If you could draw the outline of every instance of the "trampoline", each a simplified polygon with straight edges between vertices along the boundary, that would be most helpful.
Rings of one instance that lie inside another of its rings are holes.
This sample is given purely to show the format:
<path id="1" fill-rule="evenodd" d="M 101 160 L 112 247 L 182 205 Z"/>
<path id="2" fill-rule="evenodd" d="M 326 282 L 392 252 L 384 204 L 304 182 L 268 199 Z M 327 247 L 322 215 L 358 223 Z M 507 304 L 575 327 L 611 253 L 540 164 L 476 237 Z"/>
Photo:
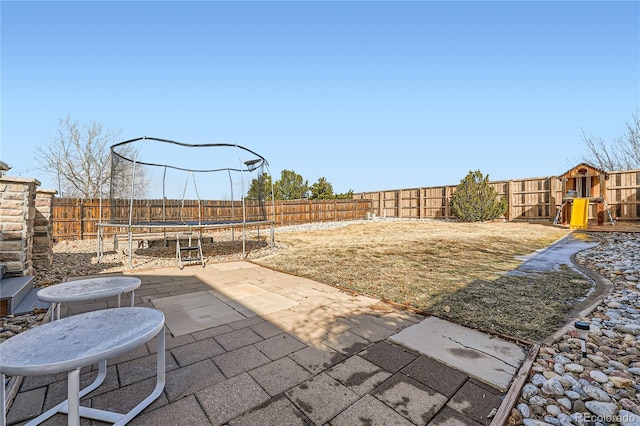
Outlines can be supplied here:
<path id="1" fill-rule="evenodd" d="M 232 241 L 236 241 L 236 230 L 241 231 L 242 253 L 246 257 L 246 241 L 248 228 L 257 228 L 259 238 L 261 227 L 270 227 L 270 247 L 273 248 L 275 220 L 268 217 L 267 203 L 271 203 L 271 211 L 275 213 L 273 185 L 267 188 L 263 179 L 269 175 L 267 159 L 248 148 L 236 144 L 222 143 L 193 144 L 150 137 L 140 137 L 115 144 L 110 147 L 110 213 L 108 221 L 102 221 L 103 213 L 100 208 L 100 221 L 97 225 L 98 233 L 97 256 L 100 261 L 104 253 L 105 229 L 109 228 L 119 230 L 113 233 L 115 247 L 119 238 L 126 238 L 128 245 L 129 265 L 132 269 L 133 241 L 151 238 L 176 241 L 176 259 L 178 266 L 183 267 L 183 261 L 198 261 L 205 266 L 202 250 L 203 232 L 214 230 L 227 229 L 231 231 Z M 253 185 L 250 200 L 247 195 L 249 183 Z M 180 240 L 187 240 L 186 246 L 181 246 Z"/>

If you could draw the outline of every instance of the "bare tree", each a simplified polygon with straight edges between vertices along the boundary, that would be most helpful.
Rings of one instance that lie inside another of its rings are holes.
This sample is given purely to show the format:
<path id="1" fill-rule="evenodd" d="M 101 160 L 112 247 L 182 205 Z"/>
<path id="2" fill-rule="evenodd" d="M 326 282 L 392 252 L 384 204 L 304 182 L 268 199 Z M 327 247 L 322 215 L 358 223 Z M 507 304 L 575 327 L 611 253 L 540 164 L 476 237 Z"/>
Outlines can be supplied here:
<path id="1" fill-rule="evenodd" d="M 604 170 L 621 170 L 640 169 L 640 110 L 633 114 L 631 120 L 626 122 L 626 128 L 624 134 L 613 139 L 610 144 L 606 143 L 603 138 L 595 136 L 582 131 L 582 139 L 586 146 L 588 151 L 583 157 L 583 161 L 590 163 Z"/>
<path id="2" fill-rule="evenodd" d="M 37 148 L 38 160 L 44 170 L 55 178 L 59 185 L 60 196 L 68 197 L 89 198 L 108 197 L 111 192 L 117 194 L 126 194 L 131 186 L 132 174 L 127 165 L 119 166 L 123 170 L 113 170 L 119 179 L 111 179 L 110 146 L 118 141 L 121 132 L 107 128 L 103 128 L 102 124 L 92 121 L 83 125 L 68 116 L 60 120 L 56 135 L 45 145 Z M 135 183 L 137 194 L 144 194 L 147 184 L 144 174 L 136 170 Z M 119 188 L 109 188 L 112 181 Z"/>

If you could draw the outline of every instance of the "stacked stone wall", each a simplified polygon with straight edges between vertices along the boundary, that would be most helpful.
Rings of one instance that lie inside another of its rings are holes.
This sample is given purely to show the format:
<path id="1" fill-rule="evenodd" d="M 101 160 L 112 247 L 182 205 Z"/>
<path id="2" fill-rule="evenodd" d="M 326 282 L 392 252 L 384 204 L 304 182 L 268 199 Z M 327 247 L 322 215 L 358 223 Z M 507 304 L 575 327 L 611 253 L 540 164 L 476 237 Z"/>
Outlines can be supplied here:
<path id="1" fill-rule="evenodd" d="M 36 189 L 41 183 L 35 179 L 2 176 L 0 180 L 0 263 L 6 264 L 6 275 L 14 276 L 27 275 L 34 275 L 33 260 L 33 249 L 34 225 L 36 214 Z"/>
<path id="2" fill-rule="evenodd" d="M 36 212 L 34 220 L 33 251 L 33 265 L 36 270 L 50 267 L 53 261 L 53 222 L 52 218 L 53 208 L 53 201 L 56 191 L 50 190 L 36 190 L 35 206 Z"/>

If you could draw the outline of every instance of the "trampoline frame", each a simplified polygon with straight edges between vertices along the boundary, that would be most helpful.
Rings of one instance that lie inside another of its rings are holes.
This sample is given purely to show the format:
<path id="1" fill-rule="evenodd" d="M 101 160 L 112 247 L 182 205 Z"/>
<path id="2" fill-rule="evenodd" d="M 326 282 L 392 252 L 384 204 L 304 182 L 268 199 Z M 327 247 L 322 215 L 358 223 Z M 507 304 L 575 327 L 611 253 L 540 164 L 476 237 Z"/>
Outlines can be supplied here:
<path id="1" fill-rule="evenodd" d="M 151 236 L 150 232 L 138 232 L 141 230 L 162 229 L 165 246 L 170 235 L 177 239 L 184 235 L 197 231 L 200 241 L 205 230 L 220 229 L 231 229 L 232 239 L 235 242 L 235 229 L 240 228 L 242 232 L 242 254 L 246 257 L 246 232 L 248 227 L 258 227 L 258 238 L 261 226 L 268 225 L 270 229 L 270 250 L 274 248 L 275 204 L 273 182 L 271 184 L 271 199 L 274 220 L 247 220 L 246 213 L 245 193 L 242 194 L 242 220 L 221 221 L 209 220 L 202 220 L 200 207 L 198 211 L 198 221 L 167 221 L 165 217 L 159 222 L 133 222 L 133 210 L 135 175 L 136 165 L 142 165 L 160 167 L 169 168 L 191 173 L 196 172 L 206 173 L 227 171 L 232 185 L 231 172 L 247 173 L 268 167 L 268 162 L 264 157 L 249 149 L 236 144 L 221 143 L 199 144 L 189 144 L 166 139 L 162 139 L 145 136 L 113 144 L 110 148 L 112 163 L 111 171 L 113 180 L 114 167 L 113 166 L 114 158 L 119 158 L 133 163 L 131 190 L 129 200 L 129 214 L 128 223 L 118 222 L 102 222 L 102 195 L 100 199 L 100 222 L 96 224 L 97 228 L 97 246 L 96 250 L 98 262 L 100 262 L 104 254 L 104 241 L 105 228 L 118 228 L 127 232 L 113 234 L 115 238 L 119 235 L 127 234 L 129 254 L 129 268 L 133 268 L 132 260 L 134 235 Z M 150 163 L 136 159 L 137 151 L 133 159 L 124 156 L 116 151 L 121 146 L 145 140 L 168 143 L 190 148 L 227 147 L 239 149 L 256 156 L 258 158 L 243 162 L 247 169 L 231 167 L 211 169 L 198 169 L 194 170 L 167 164 Z M 165 215 L 165 183 L 163 175 L 163 201 L 162 214 Z M 202 202 L 198 196 L 198 203 Z"/>

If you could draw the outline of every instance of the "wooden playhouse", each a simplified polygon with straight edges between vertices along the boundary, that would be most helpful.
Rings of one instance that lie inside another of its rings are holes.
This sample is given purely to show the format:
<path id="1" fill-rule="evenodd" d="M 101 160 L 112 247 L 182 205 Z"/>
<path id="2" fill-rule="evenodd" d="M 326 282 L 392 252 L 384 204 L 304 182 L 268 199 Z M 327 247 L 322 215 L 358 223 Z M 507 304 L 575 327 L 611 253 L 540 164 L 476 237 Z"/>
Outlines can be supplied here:
<path id="1" fill-rule="evenodd" d="M 562 203 L 554 222 L 569 226 L 573 229 L 587 229 L 589 221 L 596 222 L 601 226 L 605 221 L 614 222 L 606 201 L 606 183 L 609 177 L 605 171 L 585 163 L 581 163 L 557 177 L 561 181 Z"/>

